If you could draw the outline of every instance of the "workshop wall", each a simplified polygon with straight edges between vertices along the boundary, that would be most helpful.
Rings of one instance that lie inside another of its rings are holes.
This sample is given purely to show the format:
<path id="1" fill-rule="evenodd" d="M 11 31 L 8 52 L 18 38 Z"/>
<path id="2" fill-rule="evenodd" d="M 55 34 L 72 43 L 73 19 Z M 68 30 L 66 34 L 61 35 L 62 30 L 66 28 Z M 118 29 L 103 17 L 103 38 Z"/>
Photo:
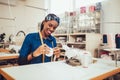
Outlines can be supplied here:
<path id="1" fill-rule="evenodd" d="M 38 27 L 38 23 L 42 21 L 47 11 L 47 9 L 44 9 L 44 0 L 4 0 L 6 1 L 0 0 L 0 33 L 6 33 L 6 35 L 7 37 L 11 35 L 12 34 L 16 35 L 17 33 L 18 32 L 22 30 L 27 34 L 27 33 L 32 32 L 36 32 L 38 28 L 36 27 Z"/>

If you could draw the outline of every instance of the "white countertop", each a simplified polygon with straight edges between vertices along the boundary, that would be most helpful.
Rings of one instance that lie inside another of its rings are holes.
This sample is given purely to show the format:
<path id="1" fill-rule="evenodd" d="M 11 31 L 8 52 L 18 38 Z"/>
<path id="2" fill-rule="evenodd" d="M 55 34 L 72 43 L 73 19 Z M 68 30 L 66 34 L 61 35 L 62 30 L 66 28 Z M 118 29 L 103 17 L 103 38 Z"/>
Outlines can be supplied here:
<path id="1" fill-rule="evenodd" d="M 0 52 L 0 56 L 8 56 L 19 55 L 19 53 L 10 53 Z"/>
<path id="2" fill-rule="evenodd" d="M 101 74 L 109 72 L 118 68 L 120 68 L 120 67 L 119 67 L 115 67 L 114 62 L 115 61 L 110 61 L 112 62 L 105 60 L 107 61 L 101 60 L 99 60 L 99 61 L 93 64 L 90 64 L 88 68 L 83 68 L 82 66 L 78 66 L 74 67 L 69 65 L 62 61 L 57 62 L 53 62 L 38 64 L 26 65 L 22 66 L 18 66 L 5 68 L 1 68 L 2 72 L 3 70 L 5 74 L 7 74 L 16 80 L 89 80 L 94 77 L 101 75 Z M 120 66 L 120 62 L 119 61 L 119 66 Z"/>
<path id="3" fill-rule="evenodd" d="M 12 59 L 17 58 L 19 57 L 19 53 L 10 53 L 0 52 L 0 60 L 8 59 Z"/>
<path id="4" fill-rule="evenodd" d="M 104 49 L 102 50 L 109 51 L 120 51 L 120 49 L 116 48 L 107 48 L 109 49 Z"/>

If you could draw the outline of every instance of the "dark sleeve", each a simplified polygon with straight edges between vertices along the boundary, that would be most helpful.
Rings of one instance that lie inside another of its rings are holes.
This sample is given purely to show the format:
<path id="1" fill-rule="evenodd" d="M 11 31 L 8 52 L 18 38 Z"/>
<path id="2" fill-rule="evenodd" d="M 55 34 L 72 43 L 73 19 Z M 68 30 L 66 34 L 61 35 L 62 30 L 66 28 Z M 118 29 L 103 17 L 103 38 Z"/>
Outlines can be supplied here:
<path id="1" fill-rule="evenodd" d="M 21 48 L 19 53 L 20 53 L 18 60 L 18 64 L 21 65 L 28 64 L 29 63 L 27 59 L 27 57 L 30 52 L 30 35 L 28 35 L 26 36 Z"/>

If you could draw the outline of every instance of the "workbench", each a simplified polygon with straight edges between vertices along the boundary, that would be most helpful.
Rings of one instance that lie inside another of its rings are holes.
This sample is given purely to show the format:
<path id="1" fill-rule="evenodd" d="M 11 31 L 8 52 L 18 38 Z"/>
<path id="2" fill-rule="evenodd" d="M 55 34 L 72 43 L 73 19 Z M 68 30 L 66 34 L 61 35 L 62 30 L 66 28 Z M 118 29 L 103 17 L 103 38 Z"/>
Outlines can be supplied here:
<path id="1" fill-rule="evenodd" d="M 4 60 L 13 59 L 17 59 L 19 57 L 19 53 L 12 53 L 0 52 L 0 60 Z"/>
<path id="2" fill-rule="evenodd" d="M 4 52 L 0 52 L 0 68 L 5 67 L 7 67 L 17 65 L 17 61 L 19 56 L 19 53 L 12 53 Z"/>
<path id="3" fill-rule="evenodd" d="M 50 62 L 46 63 L 33 64 L 20 66 L 15 66 L 11 67 L 3 68 L 0 69 L 0 74 L 6 78 L 8 80 L 102 80 L 108 77 L 116 74 L 120 72 L 120 63 L 118 60 L 118 64 L 117 68 L 114 64 L 114 61 L 111 61 L 98 59 L 96 62 L 89 65 L 88 68 L 85 68 L 81 66 L 72 66 L 65 63 L 65 61 Z"/>

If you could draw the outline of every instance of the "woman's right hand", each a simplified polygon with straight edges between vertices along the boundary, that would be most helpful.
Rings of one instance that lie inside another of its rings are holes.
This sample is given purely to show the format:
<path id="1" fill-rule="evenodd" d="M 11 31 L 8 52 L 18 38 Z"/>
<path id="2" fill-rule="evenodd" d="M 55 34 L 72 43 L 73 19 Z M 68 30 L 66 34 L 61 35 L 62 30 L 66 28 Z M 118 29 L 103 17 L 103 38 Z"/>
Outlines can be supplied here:
<path id="1" fill-rule="evenodd" d="M 42 54 L 46 54 L 50 53 L 50 48 L 45 44 L 44 44 L 40 46 L 33 52 L 33 56 L 36 57 Z"/>

